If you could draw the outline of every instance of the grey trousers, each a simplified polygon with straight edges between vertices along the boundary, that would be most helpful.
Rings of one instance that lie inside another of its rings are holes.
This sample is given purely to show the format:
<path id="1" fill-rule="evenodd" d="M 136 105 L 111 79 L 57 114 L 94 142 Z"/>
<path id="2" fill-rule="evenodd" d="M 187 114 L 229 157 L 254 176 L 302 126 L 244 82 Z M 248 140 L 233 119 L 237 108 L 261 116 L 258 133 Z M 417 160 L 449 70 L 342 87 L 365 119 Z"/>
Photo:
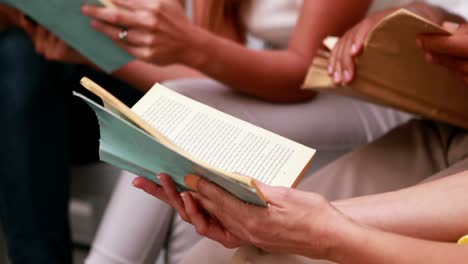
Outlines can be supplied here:
<path id="1" fill-rule="evenodd" d="M 416 120 L 408 123 L 393 130 L 383 137 L 372 143 L 344 156 L 306 179 L 299 185 L 299 189 L 320 193 L 329 199 L 334 200 L 379 193 L 405 188 L 426 181 L 455 174 L 463 171 L 468 170 L 468 131 L 429 121 Z M 204 239 L 192 248 L 181 263 L 185 264 L 192 263 L 284 263 L 330 263 L 322 260 L 312 260 L 300 256 L 267 254 L 253 248 L 248 247 L 237 250 L 229 250 L 210 240 Z"/>
<path id="2" fill-rule="evenodd" d="M 166 82 L 166 86 L 184 95 L 222 111 L 318 150 L 319 154 L 314 159 L 313 172 L 355 148 L 371 141 L 410 118 L 410 115 L 398 111 L 335 95 L 321 94 L 312 101 L 295 104 L 275 104 L 266 102 L 237 93 L 220 83 L 207 79 L 190 79 Z M 183 223 L 168 206 L 130 186 L 131 179 L 135 176 L 124 173 L 125 174 L 117 188 L 109 205 L 87 261 L 88 264 L 126 264 L 151 263 L 162 247 L 167 250 L 168 263 L 177 263 L 200 238 L 190 225 Z"/>

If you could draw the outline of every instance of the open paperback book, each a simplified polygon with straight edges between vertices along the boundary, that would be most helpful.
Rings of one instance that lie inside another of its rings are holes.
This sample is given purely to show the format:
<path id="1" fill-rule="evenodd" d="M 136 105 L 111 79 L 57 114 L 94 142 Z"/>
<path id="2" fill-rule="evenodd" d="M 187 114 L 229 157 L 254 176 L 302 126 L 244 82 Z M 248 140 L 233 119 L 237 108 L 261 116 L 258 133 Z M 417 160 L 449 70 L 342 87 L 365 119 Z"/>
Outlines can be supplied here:
<path id="1" fill-rule="evenodd" d="M 89 4 L 100 5 L 112 8 L 114 4 L 109 0 L 13 0 L 0 0 L 0 3 L 4 3 L 22 11 L 35 21 L 43 26 L 56 35 L 65 42 L 90 60 L 106 72 L 113 72 L 135 59 L 105 35 L 97 31 L 90 26 L 91 19 L 85 16 L 81 12 L 81 6 L 86 3 Z"/>
<path id="2" fill-rule="evenodd" d="M 273 186 L 295 187 L 309 167 L 315 150 L 270 132 L 195 101 L 157 84 L 130 109 L 104 89 L 87 78 L 83 78 L 80 83 L 103 100 L 104 107 L 79 94 L 74 94 L 86 102 L 96 112 L 100 125 L 101 136 L 100 145 L 100 156 L 102 160 L 158 183 L 157 174 L 164 172 L 170 175 L 181 190 L 187 189 L 183 179 L 186 174 L 195 173 L 215 183 L 242 200 L 261 206 L 266 206 L 268 200 L 257 188 L 254 179 Z"/>
<path id="3" fill-rule="evenodd" d="M 416 37 L 421 34 L 428 34 L 451 35 L 448 31 L 405 9 L 400 9 L 385 18 L 371 30 L 367 37 L 362 54 L 355 59 L 356 68 L 355 78 L 347 87 L 335 86 L 327 71 L 330 51 L 338 39 L 328 38 L 323 42 L 328 49 L 319 51 L 310 68 L 304 83 L 304 89 L 333 92 L 356 97 L 372 102 L 385 105 L 458 126 L 468 129 L 468 87 L 449 70 L 439 65 L 427 63 L 424 58 L 424 51 L 416 45 Z"/>

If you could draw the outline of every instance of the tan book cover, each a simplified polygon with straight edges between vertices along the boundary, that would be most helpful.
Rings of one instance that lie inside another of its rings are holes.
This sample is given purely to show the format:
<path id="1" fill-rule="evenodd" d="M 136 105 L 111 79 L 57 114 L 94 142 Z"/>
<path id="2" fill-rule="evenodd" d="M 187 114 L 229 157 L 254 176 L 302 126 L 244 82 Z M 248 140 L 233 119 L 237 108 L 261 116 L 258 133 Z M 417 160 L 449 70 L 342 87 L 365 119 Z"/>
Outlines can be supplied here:
<path id="1" fill-rule="evenodd" d="M 439 65 L 427 63 L 424 58 L 424 52 L 416 43 L 416 37 L 421 34 L 441 34 L 450 35 L 448 31 L 413 13 L 404 9 L 400 9 L 388 16 L 373 28 L 366 39 L 363 52 L 355 61 L 357 67 L 355 78 L 351 84 L 346 87 L 334 85 L 327 72 L 328 61 L 330 50 L 334 44 L 333 39 L 328 39 L 323 43 L 328 46 L 328 50 L 321 50 L 313 62 L 306 77 L 303 88 L 322 91 L 330 91 L 363 99 L 372 102 L 385 105 L 468 129 L 468 87 L 447 69 Z"/>

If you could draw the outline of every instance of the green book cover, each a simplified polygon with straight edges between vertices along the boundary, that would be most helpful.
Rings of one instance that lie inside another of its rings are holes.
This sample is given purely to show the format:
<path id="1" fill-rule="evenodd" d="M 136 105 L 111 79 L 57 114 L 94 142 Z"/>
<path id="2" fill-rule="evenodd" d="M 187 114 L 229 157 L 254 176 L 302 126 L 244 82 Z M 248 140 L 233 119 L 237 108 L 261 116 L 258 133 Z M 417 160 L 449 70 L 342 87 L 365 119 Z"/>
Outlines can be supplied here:
<path id="1" fill-rule="evenodd" d="M 266 206 L 266 204 L 257 194 L 255 189 L 240 183 L 225 176 L 217 174 L 201 166 L 194 163 L 189 159 L 171 150 L 162 144 L 124 117 L 115 109 L 109 106 L 103 107 L 84 96 L 75 92 L 74 95 L 85 101 L 95 112 L 98 118 L 100 127 L 100 156 L 101 160 L 140 176 L 142 176 L 159 184 L 156 174 L 164 172 L 169 174 L 176 183 L 180 190 L 188 189 L 184 182 L 184 176 L 190 173 L 195 173 L 215 183 L 242 200 L 254 204 L 261 206 Z"/>
<path id="2" fill-rule="evenodd" d="M 4 0 L 0 0 L 0 3 L 4 3 L 14 7 L 20 10 L 53 33 L 105 71 L 109 73 L 114 71 L 120 68 L 134 59 L 130 54 L 123 50 L 110 39 L 103 34 L 94 30 L 90 25 L 91 19 L 81 14 L 81 6 L 85 3 L 97 4 L 98 0 Z"/>

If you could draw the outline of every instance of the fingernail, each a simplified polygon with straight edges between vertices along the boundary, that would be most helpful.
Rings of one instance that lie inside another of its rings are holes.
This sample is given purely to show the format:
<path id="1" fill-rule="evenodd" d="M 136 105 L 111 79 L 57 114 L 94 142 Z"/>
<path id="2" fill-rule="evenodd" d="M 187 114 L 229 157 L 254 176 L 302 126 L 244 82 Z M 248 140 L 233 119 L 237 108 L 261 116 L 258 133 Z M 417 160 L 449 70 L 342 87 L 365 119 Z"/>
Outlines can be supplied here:
<path id="1" fill-rule="evenodd" d="M 347 83 L 351 81 L 351 72 L 347 70 L 345 70 L 344 73 L 344 78 L 346 83 Z"/>
<path id="2" fill-rule="evenodd" d="M 186 195 L 186 192 L 181 192 L 180 195 L 183 199 Z"/>
<path id="3" fill-rule="evenodd" d="M 333 69 L 332 65 L 329 65 L 328 68 L 328 74 L 331 75 L 332 75 L 333 71 Z"/>
<path id="4" fill-rule="evenodd" d="M 190 174 L 186 176 L 185 175 L 184 180 L 186 185 L 191 189 L 198 192 L 198 184 L 201 179 L 202 178 L 196 175 Z"/>
<path id="5" fill-rule="evenodd" d="M 451 32 L 455 32 L 460 26 L 460 24 L 452 22 L 448 22 L 448 21 L 443 23 L 443 27 L 447 30 Z"/>
<path id="6" fill-rule="evenodd" d="M 339 71 L 335 71 L 334 76 L 333 74 L 333 79 L 335 83 L 340 83 L 342 79 L 341 76 L 341 72 Z"/>
<path id="7" fill-rule="evenodd" d="M 354 56 L 356 53 L 357 55 L 358 49 L 356 45 L 357 44 L 352 44 L 351 48 L 351 52 Z"/>
<path id="8" fill-rule="evenodd" d="M 156 174 L 157 179 L 160 180 L 161 180 L 161 177 L 159 173 L 157 176 Z"/>

